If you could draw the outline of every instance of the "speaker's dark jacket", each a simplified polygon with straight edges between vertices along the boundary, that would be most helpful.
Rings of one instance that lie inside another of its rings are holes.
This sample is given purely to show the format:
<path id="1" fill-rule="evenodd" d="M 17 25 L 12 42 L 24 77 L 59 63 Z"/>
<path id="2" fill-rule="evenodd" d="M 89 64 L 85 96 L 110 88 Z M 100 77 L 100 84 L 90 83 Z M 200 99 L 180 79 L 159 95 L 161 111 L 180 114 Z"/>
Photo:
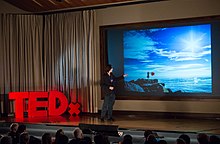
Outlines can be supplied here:
<path id="1" fill-rule="evenodd" d="M 102 78 L 101 86 L 103 91 L 104 95 L 107 95 L 115 92 L 115 86 L 117 85 L 117 81 L 122 79 L 124 78 L 123 75 L 122 75 L 118 77 L 114 76 L 113 72 L 112 74 L 111 72 L 110 76 L 106 73 L 105 73 Z M 110 86 L 114 87 L 114 90 L 110 90 L 109 88 Z"/>

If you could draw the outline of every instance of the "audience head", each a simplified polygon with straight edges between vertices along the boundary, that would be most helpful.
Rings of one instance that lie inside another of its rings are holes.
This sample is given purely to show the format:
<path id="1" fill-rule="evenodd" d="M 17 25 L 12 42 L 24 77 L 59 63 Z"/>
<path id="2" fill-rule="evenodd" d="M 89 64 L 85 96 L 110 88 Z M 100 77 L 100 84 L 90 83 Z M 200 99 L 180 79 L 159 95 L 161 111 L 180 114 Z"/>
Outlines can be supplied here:
<path id="1" fill-rule="evenodd" d="M 151 134 L 153 134 L 153 131 L 149 130 L 147 130 L 144 132 L 144 136 L 147 141 L 148 136 Z"/>
<path id="2" fill-rule="evenodd" d="M 147 138 L 147 143 L 150 144 L 157 144 L 157 140 L 154 134 L 150 134 Z"/>
<path id="3" fill-rule="evenodd" d="M 219 137 L 215 135 L 211 135 L 209 138 L 209 144 L 220 144 L 220 138 Z"/>
<path id="4" fill-rule="evenodd" d="M 128 134 L 124 136 L 123 139 L 122 144 L 132 144 L 132 136 Z"/>
<path id="5" fill-rule="evenodd" d="M 190 144 L 190 137 L 188 135 L 184 134 L 183 134 L 178 137 L 184 140 L 186 144 Z"/>
<path id="6" fill-rule="evenodd" d="M 176 140 L 176 144 L 186 144 L 186 143 L 183 139 L 179 138 Z"/>
<path id="7" fill-rule="evenodd" d="M 124 136 L 123 139 L 131 139 L 132 140 L 133 139 L 131 135 L 128 134 Z"/>
<path id="8" fill-rule="evenodd" d="M 10 131 L 15 133 L 17 131 L 18 127 L 18 123 L 12 123 L 10 126 Z"/>
<path id="9" fill-rule="evenodd" d="M 57 138 L 59 136 L 64 134 L 64 133 L 63 129 L 58 129 L 56 132 L 55 137 Z"/>
<path id="10" fill-rule="evenodd" d="M 73 136 L 77 139 L 83 139 L 83 133 L 81 129 L 79 128 L 75 128 L 73 132 Z"/>
<path id="11" fill-rule="evenodd" d="M 107 137 L 100 133 L 97 133 L 94 138 L 94 140 L 95 144 L 109 144 L 110 142 L 109 143 L 108 137 Z"/>
<path id="12" fill-rule="evenodd" d="M 201 133 L 197 135 L 197 140 L 199 144 L 208 144 L 209 143 L 209 139 L 208 135 L 204 133 Z"/>
<path id="13" fill-rule="evenodd" d="M 44 133 L 42 136 L 42 144 L 51 144 L 52 142 L 52 138 L 50 133 Z"/>
<path id="14" fill-rule="evenodd" d="M 26 131 L 26 125 L 22 124 L 21 123 L 18 127 L 17 131 L 15 131 L 19 134 L 20 134 Z"/>
<path id="15" fill-rule="evenodd" d="M 102 144 L 103 143 L 103 139 L 104 139 L 102 134 L 98 133 L 94 136 L 94 140 L 95 144 Z"/>
<path id="16" fill-rule="evenodd" d="M 27 132 L 22 132 L 19 137 L 19 144 L 28 144 L 29 142 L 29 138 L 30 140 L 29 135 Z"/>
<path id="17" fill-rule="evenodd" d="M 0 140 L 0 144 L 12 144 L 12 138 L 9 136 L 3 136 Z"/>
<path id="18" fill-rule="evenodd" d="M 64 135 L 64 133 L 63 129 L 58 129 L 55 134 L 55 142 L 56 144 L 58 140 L 61 135 Z"/>
<path id="19" fill-rule="evenodd" d="M 69 139 L 66 135 L 62 134 L 60 135 L 59 135 L 56 141 L 56 144 L 68 144 L 69 140 Z"/>
<path id="20" fill-rule="evenodd" d="M 133 144 L 132 140 L 130 139 L 124 139 L 122 142 L 122 144 Z"/>
<path id="21" fill-rule="evenodd" d="M 17 131 L 18 127 L 18 123 L 12 123 L 10 126 L 10 130 L 7 135 L 11 137 L 12 139 L 12 143 L 15 144 L 19 142 L 19 138 L 20 132 L 18 135 Z"/>

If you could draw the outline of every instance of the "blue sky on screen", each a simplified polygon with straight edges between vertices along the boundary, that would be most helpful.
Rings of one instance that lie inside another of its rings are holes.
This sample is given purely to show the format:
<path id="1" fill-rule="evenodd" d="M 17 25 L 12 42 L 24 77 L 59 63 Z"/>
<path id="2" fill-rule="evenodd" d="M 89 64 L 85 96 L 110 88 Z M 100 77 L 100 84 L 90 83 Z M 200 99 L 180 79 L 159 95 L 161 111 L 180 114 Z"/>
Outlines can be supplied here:
<path id="1" fill-rule="evenodd" d="M 124 72 L 130 75 L 126 80 L 135 80 L 139 78 L 147 78 L 147 72 L 153 72 L 156 74 L 152 77 L 158 79 L 163 78 L 168 79 L 180 78 L 184 78 L 211 77 L 211 27 L 208 23 L 203 25 L 185 26 L 178 27 L 160 28 L 155 29 L 135 30 L 125 31 L 123 40 L 124 50 Z"/>

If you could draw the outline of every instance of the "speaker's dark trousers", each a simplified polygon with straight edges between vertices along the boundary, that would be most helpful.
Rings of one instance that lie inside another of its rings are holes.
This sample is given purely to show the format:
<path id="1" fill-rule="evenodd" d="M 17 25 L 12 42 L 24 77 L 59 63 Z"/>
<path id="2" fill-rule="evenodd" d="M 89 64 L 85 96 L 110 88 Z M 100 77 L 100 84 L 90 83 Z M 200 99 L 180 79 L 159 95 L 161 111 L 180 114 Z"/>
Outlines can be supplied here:
<path id="1" fill-rule="evenodd" d="M 101 117 L 103 120 L 105 116 L 107 111 L 108 111 L 108 115 L 107 118 L 109 119 L 113 118 L 112 117 L 113 106 L 115 102 L 115 94 L 114 93 L 110 93 L 105 95 L 103 104 L 101 113 Z"/>

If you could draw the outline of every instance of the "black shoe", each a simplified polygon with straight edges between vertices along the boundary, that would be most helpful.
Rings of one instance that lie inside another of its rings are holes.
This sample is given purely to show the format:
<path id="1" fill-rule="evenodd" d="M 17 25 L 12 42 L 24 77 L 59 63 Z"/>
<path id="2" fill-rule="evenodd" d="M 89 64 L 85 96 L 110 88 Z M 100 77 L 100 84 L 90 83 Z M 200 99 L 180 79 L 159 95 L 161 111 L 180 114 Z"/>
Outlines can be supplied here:
<path id="1" fill-rule="evenodd" d="M 113 121 L 111 122 L 115 121 L 113 118 L 110 118 L 106 120 L 111 121 Z"/>

